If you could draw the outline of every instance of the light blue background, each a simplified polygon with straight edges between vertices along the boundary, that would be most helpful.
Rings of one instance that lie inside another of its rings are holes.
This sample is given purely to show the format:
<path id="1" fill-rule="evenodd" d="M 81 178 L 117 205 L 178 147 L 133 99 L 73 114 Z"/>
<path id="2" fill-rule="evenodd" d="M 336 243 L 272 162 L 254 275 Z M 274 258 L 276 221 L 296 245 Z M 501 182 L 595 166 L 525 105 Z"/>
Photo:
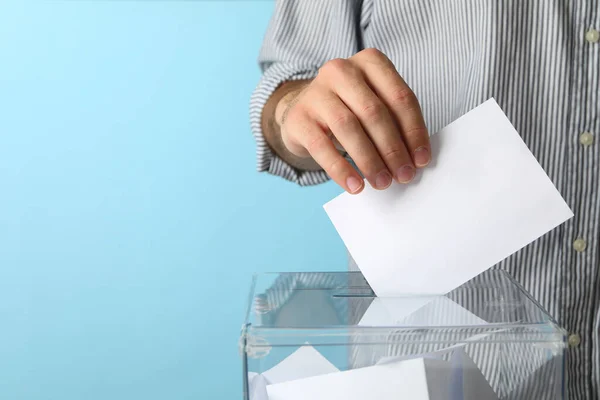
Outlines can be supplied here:
<path id="1" fill-rule="evenodd" d="M 3 1 L 0 10 L 0 399 L 21 399 L 241 399 L 241 369 L 237 346 L 251 274 L 256 271 L 339 270 L 345 268 L 345 250 L 320 206 L 341 191 L 332 184 L 306 189 L 255 172 L 254 145 L 247 119 L 248 99 L 260 75 L 255 60 L 273 5 L 272 1 L 172 2 L 112 2 L 84 1 L 13 3 Z"/>

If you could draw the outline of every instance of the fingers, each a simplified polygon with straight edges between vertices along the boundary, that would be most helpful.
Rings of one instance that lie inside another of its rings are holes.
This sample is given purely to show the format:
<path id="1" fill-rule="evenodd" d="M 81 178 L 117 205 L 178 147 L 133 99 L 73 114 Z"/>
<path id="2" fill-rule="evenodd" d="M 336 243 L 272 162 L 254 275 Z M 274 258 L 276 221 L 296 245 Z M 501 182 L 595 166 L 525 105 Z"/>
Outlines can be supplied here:
<path id="1" fill-rule="evenodd" d="M 296 157 L 311 158 L 323 168 L 332 179 L 350 193 L 359 193 L 364 187 L 364 182 L 360 175 L 335 147 L 343 147 L 370 184 L 377 189 L 386 189 L 394 179 L 401 183 L 408 183 L 415 177 L 416 167 L 423 167 L 430 162 L 431 154 L 429 137 L 418 101 L 414 93 L 400 76 L 391 61 L 379 51 L 368 48 L 347 60 L 338 59 L 327 62 L 320 70 L 316 78 L 290 97 L 289 101 L 281 101 L 277 120 L 281 129 L 281 138 L 286 149 Z"/>
<path id="2" fill-rule="evenodd" d="M 382 188 L 372 174 L 377 173 L 381 174 L 380 183 L 383 182 L 384 173 L 379 170 L 384 167 L 380 163 L 380 160 L 398 182 L 405 183 L 413 179 L 415 172 L 411 157 L 407 150 L 395 121 L 384 103 L 368 85 L 364 78 L 362 73 L 354 64 L 347 60 L 335 60 L 335 63 L 331 63 L 325 75 L 331 88 L 356 118 L 350 118 L 350 113 L 334 113 L 335 117 L 329 118 L 328 126 L 332 119 L 337 123 L 338 114 L 343 115 L 344 124 L 361 125 L 366 133 L 362 135 L 365 140 L 358 140 L 357 128 L 350 131 L 338 126 L 338 130 L 332 129 L 336 137 L 342 144 L 372 185 L 377 188 Z M 351 149 L 347 148 L 343 141 L 355 144 Z M 366 140 L 370 145 L 365 144 Z"/>
<path id="3" fill-rule="evenodd" d="M 288 116 L 288 121 L 294 131 L 290 134 L 299 139 L 299 144 L 305 148 L 312 157 L 336 183 L 352 194 L 356 194 L 362 191 L 364 187 L 364 181 L 358 173 L 336 148 L 329 136 L 325 134 L 325 129 L 317 123 L 317 121 L 306 113 L 297 113 Z"/>
<path id="4" fill-rule="evenodd" d="M 365 132 L 358 118 L 340 99 L 335 93 L 329 91 L 315 99 L 314 105 L 316 110 L 321 110 L 318 117 L 321 123 L 329 129 L 345 151 L 349 154 L 356 165 L 372 186 L 377 189 L 384 189 L 390 186 L 392 182 L 392 176 L 387 167 L 378 150 Z"/>
<path id="5" fill-rule="evenodd" d="M 414 93 L 398 73 L 393 64 L 387 57 L 377 50 L 373 49 L 367 49 L 355 55 L 352 59 L 361 70 L 367 83 L 381 100 L 389 111 L 400 128 L 401 135 L 416 167 L 424 167 L 430 162 L 431 156 L 429 137 L 418 101 Z"/>

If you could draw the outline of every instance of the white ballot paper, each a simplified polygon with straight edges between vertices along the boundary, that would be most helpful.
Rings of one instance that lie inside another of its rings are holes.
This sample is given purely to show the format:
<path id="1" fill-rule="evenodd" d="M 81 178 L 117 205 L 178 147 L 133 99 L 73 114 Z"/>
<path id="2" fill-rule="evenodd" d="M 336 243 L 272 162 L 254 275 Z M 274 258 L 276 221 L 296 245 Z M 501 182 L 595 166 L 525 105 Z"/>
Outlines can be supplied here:
<path id="1" fill-rule="evenodd" d="M 317 375 L 322 375 L 340 371 L 319 352 L 313 347 L 309 345 L 305 345 L 297 350 L 274 367 L 262 374 L 269 384 L 273 384 L 293 380 L 305 378 Z"/>
<path id="2" fill-rule="evenodd" d="M 277 384 L 267 386 L 269 400 L 362 400 L 366 399 L 389 400 L 407 399 L 414 400 L 497 400 L 498 398 L 477 367 L 461 349 L 456 349 L 450 360 L 446 361 L 434 358 L 417 358 L 340 372 Z"/>
<path id="3" fill-rule="evenodd" d="M 444 326 L 448 327 L 461 326 L 473 326 L 488 325 L 485 321 L 445 296 L 422 296 L 417 298 L 407 297 L 390 297 L 382 298 L 378 297 L 373 300 L 359 322 L 358 326 L 406 326 L 435 327 Z"/>
<path id="4" fill-rule="evenodd" d="M 433 161 L 410 185 L 394 184 L 385 191 L 377 191 L 367 185 L 360 195 L 343 194 L 325 204 L 324 208 L 357 264 L 374 291 L 379 297 L 403 294 L 444 294 L 459 286 L 517 251 L 567 220 L 573 215 L 568 206 L 495 101 L 490 99 L 431 137 Z"/>
<path id="5" fill-rule="evenodd" d="M 269 385 L 307 378 L 317 375 L 324 375 L 340 371 L 312 346 L 307 345 L 300 348 L 272 368 L 261 374 L 249 372 L 248 377 L 249 396 L 251 400 L 268 400 L 267 387 Z"/>

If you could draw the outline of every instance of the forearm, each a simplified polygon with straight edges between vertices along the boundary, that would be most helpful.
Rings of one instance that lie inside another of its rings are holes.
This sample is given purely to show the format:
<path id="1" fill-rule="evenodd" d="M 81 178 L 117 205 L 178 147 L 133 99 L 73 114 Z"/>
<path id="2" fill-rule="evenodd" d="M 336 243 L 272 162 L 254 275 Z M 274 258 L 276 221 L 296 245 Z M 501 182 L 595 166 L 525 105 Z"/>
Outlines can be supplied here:
<path id="1" fill-rule="evenodd" d="M 293 154 L 288 150 L 283 142 L 281 134 L 280 126 L 282 115 L 277 115 L 279 107 L 279 114 L 282 114 L 294 97 L 295 94 L 311 82 L 307 80 L 299 80 L 286 82 L 273 92 L 263 109 L 261 120 L 263 134 L 270 148 L 283 160 L 295 168 L 300 170 L 309 171 L 317 171 L 323 169 L 311 158 L 302 158 Z"/>

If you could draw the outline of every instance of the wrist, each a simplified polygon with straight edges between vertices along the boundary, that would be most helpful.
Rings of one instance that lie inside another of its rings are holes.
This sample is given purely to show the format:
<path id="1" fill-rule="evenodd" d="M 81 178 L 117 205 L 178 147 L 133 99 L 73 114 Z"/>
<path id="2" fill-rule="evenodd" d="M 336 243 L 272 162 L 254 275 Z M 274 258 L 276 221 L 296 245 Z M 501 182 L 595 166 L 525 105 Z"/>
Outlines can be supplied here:
<path id="1" fill-rule="evenodd" d="M 280 98 L 277 102 L 275 109 L 275 121 L 280 128 L 285 121 L 286 115 L 291 106 L 293 105 L 301 91 L 307 86 L 310 81 L 290 81 L 281 86 L 282 94 Z"/>

